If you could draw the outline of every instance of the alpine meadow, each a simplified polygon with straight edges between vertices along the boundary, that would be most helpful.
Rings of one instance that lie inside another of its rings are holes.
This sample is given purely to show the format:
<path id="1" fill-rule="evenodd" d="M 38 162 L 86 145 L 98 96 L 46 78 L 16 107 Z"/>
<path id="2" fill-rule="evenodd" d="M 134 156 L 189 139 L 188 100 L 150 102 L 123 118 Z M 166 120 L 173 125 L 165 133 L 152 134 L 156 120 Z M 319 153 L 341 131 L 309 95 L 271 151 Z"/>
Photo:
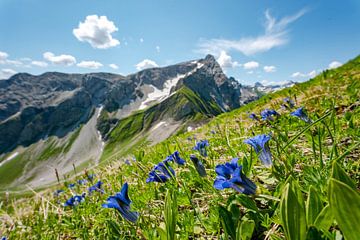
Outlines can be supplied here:
<path id="1" fill-rule="evenodd" d="M 286 1 L 191 1 L 126 1 L 93 2 L 85 0 L 60 2 L 4 0 L 0 5 L 0 62 L 0 240 L 27 239 L 158 239 L 162 240 L 193 239 L 250 240 L 256 239 L 277 240 L 358 240 L 360 236 L 360 80 L 360 21 L 360 4 L 355 1 L 303 1 L 291 3 Z"/>

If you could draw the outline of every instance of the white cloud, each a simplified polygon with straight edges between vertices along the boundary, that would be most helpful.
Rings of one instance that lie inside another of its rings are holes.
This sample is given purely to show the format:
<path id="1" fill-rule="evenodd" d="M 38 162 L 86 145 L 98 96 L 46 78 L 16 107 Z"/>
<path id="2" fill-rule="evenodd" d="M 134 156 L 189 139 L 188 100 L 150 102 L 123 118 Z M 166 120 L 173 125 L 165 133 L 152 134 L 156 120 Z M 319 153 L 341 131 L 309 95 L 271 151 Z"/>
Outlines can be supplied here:
<path id="1" fill-rule="evenodd" d="M 144 41 L 144 39 L 142 38 L 140 38 L 140 42 L 143 43 Z"/>
<path id="2" fill-rule="evenodd" d="M 231 56 L 226 53 L 225 51 L 221 51 L 220 55 L 217 60 L 217 61 L 222 68 L 232 68 L 237 67 L 242 65 L 237 62 L 238 61 L 233 61 Z"/>
<path id="3" fill-rule="evenodd" d="M 31 64 L 38 67 L 47 67 L 48 65 L 49 64 L 43 61 L 31 61 Z"/>
<path id="4" fill-rule="evenodd" d="M 254 61 L 251 61 L 243 64 L 244 69 L 255 69 L 259 67 L 259 63 Z"/>
<path id="5" fill-rule="evenodd" d="M 76 63 L 76 58 L 70 55 L 63 54 L 56 56 L 53 53 L 49 52 L 45 52 L 43 55 L 44 59 L 52 63 L 53 64 L 57 65 L 61 65 L 70 66 Z"/>
<path id="6" fill-rule="evenodd" d="M 9 55 L 5 52 L 0 51 L 0 64 L 6 63 L 5 62 L 7 59 Z"/>
<path id="7" fill-rule="evenodd" d="M 115 64 L 109 64 L 109 67 L 113 69 L 118 69 L 119 67 Z"/>
<path id="8" fill-rule="evenodd" d="M 263 68 L 265 72 L 270 73 L 271 72 L 275 72 L 276 71 L 276 67 L 274 66 L 264 66 Z"/>
<path id="9" fill-rule="evenodd" d="M 156 62 L 153 61 L 148 59 L 144 59 L 144 60 L 135 65 L 137 70 L 142 70 L 147 68 L 151 68 L 158 67 L 158 64 L 157 66 Z"/>
<path id="10" fill-rule="evenodd" d="M 296 72 L 291 75 L 292 78 L 303 78 L 308 77 L 312 78 L 316 76 L 317 73 L 316 70 L 312 70 L 314 71 L 309 71 L 311 72 L 307 73 Z"/>
<path id="11" fill-rule="evenodd" d="M 328 65 L 328 69 L 333 69 L 341 66 L 342 64 L 342 63 L 337 61 L 333 61 Z"/>
<path id="12" fill-rule="evenodd" d="M 77 66 L 82 68 L 97 69 L 103 66 L 104 65 L 99 62 L 93 61 L 81 61 L 81 62 L 77 64 Z"/>
<path id="13" fill-rule="evenodd" d="M 245 37 L 237 40 L 221 39 L 201 39 L 198 45 L 199 49 L 196 51 L 203 54 L 210 54 L 218 55 L 222 50 L 227 52 L 231 50 L 239 51 L 245 55 L 250 55 L 254 54 L 268 51 L 273 48 L 284 45 L 289 41 L 288 31 L 287 28 L 289 24 L 295 21 L 305 14 L 307 11 L 305 8 L 293 15 L 284 17 L 278 20 L 271 16 L 269 10 L 266 10 L 265 15 L 266 19 L 265 26 L 265 31 L 263 34 L 256 37 Z"/>
<path id="14" fill-rule="evenodd" d="M 11 77 L 13 75 L 17 73 L 15 70 L 11 69 L 1 69 L 0 72 L 0 79 L 7 79 Z"/>
<path id="15" fill-rule="evenodd" d="M 159 54 L 160 50 L 160 46 L 156 46 L 156 50 Z"/>
<path id="16" fill-rule="evenodd" d="M 88 42 L 94 48 L 105 49 L 119 45 L 120 41 L 114 38 L 111 34 L 119 30 L 118 29 L 113 22 L 108 20 L 106 16 L 88 15 L 84 22 L 80 22 L 78 28 L 73 29 L 73 33 L 78 40 L 84 42 Z"/>

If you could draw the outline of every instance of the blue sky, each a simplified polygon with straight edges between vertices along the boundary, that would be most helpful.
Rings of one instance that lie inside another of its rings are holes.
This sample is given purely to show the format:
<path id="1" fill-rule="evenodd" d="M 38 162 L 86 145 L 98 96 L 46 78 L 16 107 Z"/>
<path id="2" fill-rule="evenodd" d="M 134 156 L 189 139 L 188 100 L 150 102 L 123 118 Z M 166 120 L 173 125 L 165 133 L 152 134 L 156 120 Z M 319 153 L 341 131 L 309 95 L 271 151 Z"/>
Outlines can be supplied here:
<path id="1" fill-rule="evenodd" d="M 0 0 L 0 78 L 5 78 L 17 72 L 28 72 L 36 75 L 48 71 L 77 72 L 81 73 L 101 71 L 128 74 L 150 66 L 164 66 L 175 63 L 204 57 L 208 53 L 213 54 L 221 64 L 227 75 L 233 76 L 242 83 L 251 84 L 257 82 L 270 83 L 290 80 L 303 81 L 324 69 L 337 66 L 360 54 L 360 1 L 315 1 L 250 1 L 228 0 L 221 1 L 199 0 L 120 0 L 75 0 L 50 1 L 46 0 Z"/>

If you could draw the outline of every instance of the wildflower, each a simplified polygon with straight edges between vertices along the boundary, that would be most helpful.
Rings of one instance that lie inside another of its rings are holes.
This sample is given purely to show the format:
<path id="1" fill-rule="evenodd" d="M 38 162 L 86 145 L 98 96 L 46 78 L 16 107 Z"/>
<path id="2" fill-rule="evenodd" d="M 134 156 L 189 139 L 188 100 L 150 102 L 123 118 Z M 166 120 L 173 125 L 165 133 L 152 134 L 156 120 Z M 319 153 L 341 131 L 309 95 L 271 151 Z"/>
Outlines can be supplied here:
<path id="1" fill-rule="evenodd" d="M 96 175 L 94 174 L 87 174 L 87 176 L 88 180 L 92 182 L 94 179 Z"/>
<path id="2" fill-rule="evenodd" d="M 270 135 L 262 134 L 263 135 L 258 135 L 252 138 L 251 138 L 244 140 L 244 143 L 251 145 L 254 149 L 256 153 L 257 153 L 259 158 L 263 163 L 266 167 L 270 167 L 272 165 L 271 154 L 270 149 L 267 143 L 271 138 L 271 136 Z"/>
<path id="3" fill-rule="evenodd" d="M 288 98 L 284 98 L 283 100 L 286 105 L 283 105 L 288 108 L 292 108 L 296 105 L 295 104 L 291 99 L 287 97 Z"/>
<path id="4" fill-rule="evenodd" d="M 208 140 L 202 140 L 198 142 L 197 141 L 195 147 L 192 149 L 195 150 L 199 151 L 202 156 L 206 157 L 207 155 L 206 147 L 210 145 L 209 144 Z"/>
<path id="5" fill-rule="evenodd" d="M 72 183 L 68 185 L 68 189 L 69 187 L 70 189 L 74 188 L 76 184 L 74 183 Z"/>
<path id="6" fill-rule="evenodd" d="M 60 189 L 61 190 L 57 190 L 53 193 L 54 197 L 58 197 L 60 194 L 64 192 L 64 190 Z"/>
<path id="7" fill-rule="evenodd" d="M 274 120 L 272 116 L 276 116 L 281 115 L 274 110 L 270 109 L 266 109 L 262 111 L 260 115 L 261 115 L 263 121 L 264 120 L 269 120 L 273 121 Z"/>
<path id="8" fill-rule="evenodd" d="M 305 122 L 307 123 L 311 123 L 312 121 L 307 115 L 304 111 L 303 109 L 305 108 L 301 107 L 299 108 L 293 112 L 289 114 L 292 116 L 298 117 L 299 118 Z"/>
<path id="9" fill-rule="evenodd" d="M 88 188 L 89 193 L 91 193 L 95 191 L 102 193 L 104 193 L 104 190 L 101 188 L 103 183 L 100 181 L 99 180 L 96 184 Z"/>
<path id="10" fill-rule="evenodd" d="M 146 181 L 147 183 L 152 182 L 158 182 L 162 183 L 165 182 L 173 177 L 175 177 L 175 172 L 168 163 L 164 161 L 159 163 L 150 171 L 149 176 Z"/>
<path id="11" fill-rule="evenodd" d="M 187 162 L 185 160 L 181 158 L 179 153 L 180 152 L 176 151 L 175 152 L 167 157 L 164 161 L 165 162 L 170 162 L 170 161 L 172 162 L 173 161 L 177 163 L 179 165 L 183 165 Z"/>
<path id="12" fill-rule="evenodd" d="M 136 222 L 139 216 L 140 215 L 136 212 L 131 212 L 130 209 L 131 200 L 129 199 L 128 192 L 128 183 L 125 183 L 122 187 L 120 191 L 113 196 L 109 196 L 107 200 L 107 203 L 103 204 L 102 203 L 102 207 L 107 208 L 114 208 L 119 211 L 122 216 L 127 220 L 134 223 Z"/>
<path id="13" fill-rule="evenodd" d="M 8 239 L 4 236 L 0 239 L 2 240 L 6 240 Z"/>
<path id="14" fill-rule="evenodd" d="M 80 185 L 83 185 L 87 183 L 87 180 L 83 179 L 80 179 L 76 182 Z"/>
<path id="15" fill-rule="evenodd" d="M 131 163 L 127 158 L 124 162 L 125 164 L 131 166 Z"/>
<path id="16" fill-rule="evenodd" d="M 86 194 L 84 193 L 81 195 L 76 195 L 71 197 L 64 203 L 64 207 L 71 206 L 69 207 L 73 207 L 84 201 L 85 197 Z"/>
<path id="17" fill-rule="evenodd" d="M 250 115 L 249 113 L 249 117 L 250 119 L 259 121 L 259 119 L 256 115 L 255 113 L 251 113 Z"/>
<path id="18" fill-rule="evenodd" d="M 212 134 L 216 134 L 216 131 L 215 130 L 211 130 L 210 133 Z"/>
<path id="19" fill-rule="evenodd" d="M 248 195 L 255 194 L 256 189 L 256 185 L 242 173 L 242 166 L 237 164 L 239 158 L 233 158 L 230 163 L 221 164 L 216 166 L 215 170 L 217 174 L 217 176 L 214 182 L 214 188 L 219 189 L 217 190 L 222 190 L 226 188 L 232 188 L 237 191 Z"/>
<path id="20" fill-rule="evenodd" d="M 197 171 L 201 177 L 205 177 L 207 175 L 206 172 L 205 168 L 201 161 L 193 154 L 191 154 L 190 157 L 190 159 L 193 163 Z"/>

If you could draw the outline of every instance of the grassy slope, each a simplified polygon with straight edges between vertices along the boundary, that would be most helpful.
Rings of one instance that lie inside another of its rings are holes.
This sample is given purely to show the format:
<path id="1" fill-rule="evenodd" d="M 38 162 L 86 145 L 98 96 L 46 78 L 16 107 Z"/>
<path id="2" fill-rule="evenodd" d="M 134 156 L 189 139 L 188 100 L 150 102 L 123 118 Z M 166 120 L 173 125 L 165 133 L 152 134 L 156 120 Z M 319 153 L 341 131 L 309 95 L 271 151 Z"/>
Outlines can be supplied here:
<path id="1" fill-rule="evenodd" d="M 318 191 L 321 207 L 328 203 L 328 183 L 332 162 L 336 160 L 358 186 L 360 181 L 359 148 L 353 148 L 359 143 L 360 131 L 360 56 L 338 69 L 327 71 L 308 82 L 268 95 L 233 112 L 220 115 L 208 124 L 194 132 L 175 136 L 153 147 L 138 149 L 134 154 L 137 160 L 132 166 L 124 165 L 119 160 L 94 171 L 105 184 L 105 195 L 95 194 L 89 197 L 75 209 L 63 209 L 52 196 L 51 190 L 42 192 L 31 199 L 4 202 L 1 206 L 4 221 L 1 230 L 12 239 L 68 239 L 74 238 L 89 239 L 158 239 L 164 228 L 164 201 L 166 192 L 169 188 L 176 192 L 179 211 L 176 228 L 179 239 L 199 238 L 218 239 L 225 234 L 219 216 L 219 205 L 224 206 L 231 211 L 233 220 L 240 220 L 250 219 L 255 221 L 255 229 L 252 236 L 256 239 L 285 239 L 284 230 L 279 213 L 279 203 L 285 182 L 290 175 L 299 183 L 302 194 L 306 200 L 311 185 Z M 222 191 L 215 190 L 212 186 L 215 175 L 214 168 L 216 164 L 228 161 L 233 157 L 239 157 L 239 163 L 243 165 L 244 173 L 258 186 L 256 196 L 246 196 L 229 189 Z M 141 216 L 136 225 L 124 221 L 113 209 L 102 209 L 101 205 L 109 195 L 117 192 L 125 181 L 130 183 L 129 196 L 133 200 L 132 209 L 139 211 Z M 178 150 L 187 161 L 185 167 L 173 166 L 176 171 L 176 181 L 171 181 L 164 184 L 145 184 L 147 175 L 152 166 L 162 160 L 174 150 Z M 271 133 L 272 139 L 269 144 L 272 152 L 274 165 L 271 169 L 264 168 L 255 155 L 243 141 L 254 134 Z M 198 139 L 208 139 L 210 143 L 208 158 L 202 158 L 207 169 L 208 176 L 204 179 L 199 177 L 189 159 L 195 141 L 187 139 L 194 136 Z M 307 130 L 307 124 L 289 115 L 289 111 L 279 109 L 283 98 L 288 96 L 296 100 L 297 106 L 305 106 L 311 118 L 315 121 L 326 114 L 324 119 L 315 123 Z M 259 113 L 263 108 L 274 108 L 282 114 L 275 122 L 254 122 L 247 118 L 247 111 Z M 329 216 L 330 224 L 327 229 L 316 229 L 311 232 L 329 239 L 335 239 L 335 234 L 341 234 L 335 221 Z M 69 189 L 58 199 L 62 202 L 72 194 Z M 86 191 L 86 186 L 79 186 L 73 192 Z M 209 130 L 215 130 L 215 135 Z"/>

